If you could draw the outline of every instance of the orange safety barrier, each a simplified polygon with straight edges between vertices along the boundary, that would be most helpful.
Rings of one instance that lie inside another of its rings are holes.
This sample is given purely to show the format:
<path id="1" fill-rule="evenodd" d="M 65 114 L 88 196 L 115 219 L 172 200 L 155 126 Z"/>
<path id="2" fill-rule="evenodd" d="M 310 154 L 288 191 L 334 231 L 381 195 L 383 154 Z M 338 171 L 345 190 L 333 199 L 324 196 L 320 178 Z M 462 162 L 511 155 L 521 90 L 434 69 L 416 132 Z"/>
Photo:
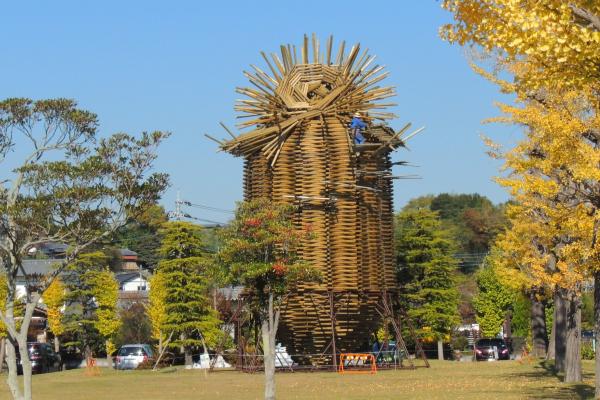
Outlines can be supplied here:
<path id="1" fill-rule="evenodd" d="M 100 370 L 96 363 L 96 359 L 91 357 L 90 357 L 86 359 L 86 367 L 84 373 L 87 376 L 96 376 L 100 375 Z"/>
<path id="2" fill-rule="evenodd" d="M 372 354 L 364 353 L 342 353 L 340 355 L 338 373 L 343 374 L 377 374 L 377 368 L 375 358 Z"/>

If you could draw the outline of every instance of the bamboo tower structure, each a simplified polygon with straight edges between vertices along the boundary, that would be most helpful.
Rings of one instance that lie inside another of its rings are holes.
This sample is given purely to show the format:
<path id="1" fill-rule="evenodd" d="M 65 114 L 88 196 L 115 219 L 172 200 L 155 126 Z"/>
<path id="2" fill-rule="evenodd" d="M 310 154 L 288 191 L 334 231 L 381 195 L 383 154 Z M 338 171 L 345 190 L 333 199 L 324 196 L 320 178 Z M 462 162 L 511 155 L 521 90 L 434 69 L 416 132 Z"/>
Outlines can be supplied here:
<path id="1" fill-rule="evenodd" d="M 395 94 L 393 87 L 382 87 L 378 85 L 387 75 L 383 66 L 375 65 L 374 58 L 356 44 L 347 51 L 343 41 L 337 50 L 333 50 L 333 38 L 329 37 L 323 47 L 314 34 L 311 41 L 306 35 L 301 46 L 281 45 L 279 55 L 261 52 L 269 72 L 252 65 L 252 72 L 243 72 L 252 85 L 247 88 L 237 88 L 237 92 L 245 96 L 235 107 L 243 121 L 239 127 L 252 129 L 238 136 L 224 126 L 230 136 L 228 140 L 217 140 L 222 150 L 244 158 L 244 196 L 246 200 L 264 197 L 274 202 L 296 204 L 298 208 L 295 224 L 300 229 L 310 229 L 315 233 L 301 245 L 301 257 L 320 270 L 324 278 L 321 284 L 302 285 L 287 297 L 283 312 L 279 340 L 296 353 L 320 353 L 332 345 L 340 351 L 355 350 L 365 343 L 379 322 L 374 308 L 383 291 L 394 291 L 396 287 L 393 257 L 392 179 L 400 178 L 392 175 L 391 152 L 404 144 L 410 123 L 397 133 L 385 123 L 396 116 L 384 109 L 392 104 L 382 102 Z M 368 126 L 362 133 L 366 140 L 364 144 L 356 145 L 349 124 L 355 112 L 360 112 Z"/>

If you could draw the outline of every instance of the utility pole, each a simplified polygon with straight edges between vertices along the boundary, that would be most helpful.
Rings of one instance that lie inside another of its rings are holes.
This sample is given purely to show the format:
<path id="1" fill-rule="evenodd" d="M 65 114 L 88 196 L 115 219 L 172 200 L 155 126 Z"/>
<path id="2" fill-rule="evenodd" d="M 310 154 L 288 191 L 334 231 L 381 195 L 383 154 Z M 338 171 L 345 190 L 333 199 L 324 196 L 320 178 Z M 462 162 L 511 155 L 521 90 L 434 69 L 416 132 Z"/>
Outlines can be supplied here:
<path id="1" fill-rule="evenodd" d="M 183 203 L 183 202 L 180 197 L 180 192 L 178 189 L 175 204 L 175 211 L 172 215 L 172 217 L 179 221 L 185 216 L 182 211 L 181 207 Z"/>

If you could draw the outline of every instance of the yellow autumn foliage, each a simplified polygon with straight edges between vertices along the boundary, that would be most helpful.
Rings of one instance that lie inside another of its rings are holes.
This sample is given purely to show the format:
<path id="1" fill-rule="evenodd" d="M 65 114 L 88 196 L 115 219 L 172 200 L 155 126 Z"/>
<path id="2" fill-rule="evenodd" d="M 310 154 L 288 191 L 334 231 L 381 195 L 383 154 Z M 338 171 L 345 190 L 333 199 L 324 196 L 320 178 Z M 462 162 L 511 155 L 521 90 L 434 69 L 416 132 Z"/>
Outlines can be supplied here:
<path id="1" fill-rule="evenodd" d="M 113 274 L 107 269 L 96 271 L 88 274 L 89 277 L 88 282 L 92 289 L 97 307 L 95 311 L 96 317 L 94 324 L 99 333 L 108 340 L 118 331 L 121 325 L 121 320 L 119 316 L 117 307 L 119 286 Z"/>
<path id="2" fill-rule="evenodd" d="M 444 39 L 461 45 L 476 44 L 488 52 L 497 55 L 502 63 L 526 62 L 517 81 L 517 87 L 522 94 L 543 87 L 578 88 L 598 81 L 598 65 L 600 65 L 600 2 L 593 0 L 500 0 L 444 0 L 441 6 L 453 14 L 454 22 L 441 27 L 441 34 Z"/>
<path id="3" fill-rule="evenodd" d="M 43 296 L 43 301 L 47 308 L 47 313 L 48 317 L 47 321 L 51 332 L 56 336 L 63 335 L 65 328 L 62 322 L 63 313 L 62 309 L 64 305 L 65 297 L 65 287 L 60 278 L 56 278 L 44 293 Z"/>
<path id="4" fill-rule="evenodd" d="M 156 340 L 161 340 L 162 335 L 164 335 L 163 328 L 167 318 L 165 298 L 166 294 L 165 278 L 164 274 L 157 272 L 151 277 L 150 282 L 149 305 L 147 309 L 148 315 L 151 322 L 152 330 L 152 335 Z"/>
<path id="5" fill-rule="evenodd" d="M 518 205 L 509 207 L 509 215 L 513 228 L 500 237 L 497 245 L 506 255 L 512 266 L 524 273 L 531 285 L 551 288 L 557 286 L 578 291 L 590 272 L 599 268 L 600 253 L 596 241 L 600 220 L 597 209 L 597 197 L 600 190 L 600 147 L 593 131 L 600 123 L 594 100 L 594 91 L 590 85 L 578 90 L 545 90 L 543 101 L 527 101 L 513 106 L 501 105 L 504 116 L 493 120 L 520 125 L 526 127 L 526 137 L 516 147 L 504 154 L 506 175 L 496 180 L 508 189 Z M 548 269 L 550 252 L 556 256 L 556 266 Z"/>

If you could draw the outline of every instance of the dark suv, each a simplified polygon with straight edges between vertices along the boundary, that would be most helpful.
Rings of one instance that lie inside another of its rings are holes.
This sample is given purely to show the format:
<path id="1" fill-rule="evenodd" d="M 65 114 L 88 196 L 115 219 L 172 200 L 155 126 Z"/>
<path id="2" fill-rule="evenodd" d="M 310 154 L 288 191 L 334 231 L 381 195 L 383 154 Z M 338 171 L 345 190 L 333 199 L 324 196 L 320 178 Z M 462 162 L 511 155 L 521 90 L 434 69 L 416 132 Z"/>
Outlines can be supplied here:
<path id="1" fill-rule="evenodd" d="M 31 361 L 32 373 L 43 373 L 55 371 L 60 371 L 62 365 L 61 360 L 61 356 L 55 352 L 51 345 L 46 343 L 33 342 L 27 344 L 28 348 L 29 358 Z M 22 366 L 20 356 L 17 349 L 17 363 L 18 373 L 22 374 Z"/>
<path id="2" fill-rule="evenodd" d="M 503 339 L 497 338 L 488 338 L 486 339 L 479 339 L 476 343 L 474 347 L 474 352 L 476 361 L 491 360 L 510 360 L 510 352 L 508 347 Z"/>

